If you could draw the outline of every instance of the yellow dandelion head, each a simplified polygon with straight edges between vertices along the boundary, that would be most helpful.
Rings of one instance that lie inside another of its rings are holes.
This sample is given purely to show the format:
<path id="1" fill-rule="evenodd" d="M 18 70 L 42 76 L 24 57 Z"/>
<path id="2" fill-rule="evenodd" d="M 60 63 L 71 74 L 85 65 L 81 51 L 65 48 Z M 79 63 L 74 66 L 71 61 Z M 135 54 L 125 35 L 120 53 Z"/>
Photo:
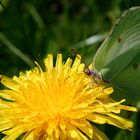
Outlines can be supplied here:
<path id="1" fill-rule="evenodd" d="M 83 72 L 85 65 L 81 63 L 79 58 L 77 57 L 73 63 L 69 57 L 65 63 L 62 60 L 62 56 L 60 53 L 57 57 L 56 64 L 53 64 L 53 56 L 49 54 L 44 61 L 46 69 L 45 72 L 40 69 L 42 68 L 35 68 L 25 73 L 20 73 L 19 77 L 15 76 L 11 79 L 1 75 L 1 82 L 8 88 L 0 91 L 1 100 L 0 101 L 0 131 L 5 134 L 4 140 L 15 140 L 19 135 L 23 134 L 23 140 L 86 140 L 90 139 L 97 140 L 107 140 L 108 138 L 92 124 L 90 122 L 101 124 L 107 123 L 119 127 L 123 129 L 132 129 L 133 123 L 117 115 L 123 110 L 136 111 L 135 108 L 122 105 L 120 104 L 125 100 L 122 100 L 119 102 L 114 101 L 109 95 L 113 92 L 113 88 L 111 87 L 106 88 L 105 86 L 97 84 L 94 79 L 88 76 Z"/>

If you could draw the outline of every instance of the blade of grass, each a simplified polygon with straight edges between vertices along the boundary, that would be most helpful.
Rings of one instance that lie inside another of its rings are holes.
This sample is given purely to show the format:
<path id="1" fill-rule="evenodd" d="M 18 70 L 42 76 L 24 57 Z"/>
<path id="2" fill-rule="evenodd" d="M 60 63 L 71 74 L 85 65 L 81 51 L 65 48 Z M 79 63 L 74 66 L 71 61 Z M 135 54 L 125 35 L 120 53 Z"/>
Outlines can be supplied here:
<path id="1" fill-rule="evenodd" d="M 120 130 L 116 135 L 114 139 L 115 140 L 122 140 L 123 137 L 123 140 L 125 140 L 124 137 L 125 137 L 124 134 L 125 136 L 124 132 L 125 134 L 124 130 Z"/>
<path id="2" fill-rule="evenodd" d="M 130 136 L 130 140 L 135 140 L 136 134 L 136 129 L 137 131 L 136 125 L 138 122 L 137 121 L 138 113 L 134 113 L 132 116 L 132 119 L 130 119 L 134 122 L 134 126 L 132 132 Z"/>
<path id="3" fill-rule="evenodd" d="M 2 6 L 2 2 L 4 6 L 5 4 L 5 8 L 8 4 L 8 2 L 11 0 L 1 0 L 0 3 L 0 13 L 3 12 L 4 9 L 6 9 Z"/>
<path id="4" fill-rule="evenodd" d="M 42 19 L 38 12 L 32 4 L 26 3 L 25 6 L 28 11 L 31 15 L 36 23 L 40 29 L 44 29 L 45 27 L 44 21 Z"/>
<path id="5" fill-rule="evenodd" d="M 8 40 L 4 34 L 0 32 L 0 39 L 2 43 L 6 45 L 6 48 L 7 46 L 9 50 L 10 50 L 21 59 L 27 64 L 31 67 L 33 67 L 35 65 L 32 61 L 32 59 L 31 61 L 29 57 L 28 57 L 17 48 L 13 43 Z"/>
<path id="6" fill-rule="evenodd" d="M 89 46 L 101 41 L 104 40 L 107 35 L 108 34 L 100 34 L 98 35 L 94 35 L 86 39 L 85 40 L 78 43 L 72 46 L 72 48 L 81 48 L 85 46 Z"/>

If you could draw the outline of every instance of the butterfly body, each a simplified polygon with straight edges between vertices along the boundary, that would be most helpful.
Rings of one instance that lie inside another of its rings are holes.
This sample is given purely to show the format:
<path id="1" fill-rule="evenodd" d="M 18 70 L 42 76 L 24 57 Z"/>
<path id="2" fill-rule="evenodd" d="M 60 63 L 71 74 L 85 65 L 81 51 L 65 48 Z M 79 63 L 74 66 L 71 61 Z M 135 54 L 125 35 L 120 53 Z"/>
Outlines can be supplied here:
<path id="1" fill-rule="evenodd" d="M 92 77 L 94 80 L 94 82 L 98 84 L 103 82 L 104 80 L 102 78 L 101 74 L 96 72 L 97 71 L 92 70 L 87 67 L 87 68 L 84 69 L 84 73 L 88 76 Z"/>

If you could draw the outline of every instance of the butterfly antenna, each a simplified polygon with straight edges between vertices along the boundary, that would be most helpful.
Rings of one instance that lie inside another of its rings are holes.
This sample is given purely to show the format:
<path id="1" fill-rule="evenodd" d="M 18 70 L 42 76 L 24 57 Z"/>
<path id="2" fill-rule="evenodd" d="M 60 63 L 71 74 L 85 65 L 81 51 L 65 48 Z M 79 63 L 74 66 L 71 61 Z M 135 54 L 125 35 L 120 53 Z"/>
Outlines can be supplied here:
<path id="1" fill-rule="evenodd" d="M 73 56 L 81 60 L 80 54 L 79 53 L 76 49 L 72 48 L 70 50 L 72 53 L 69 55 L 73 57 Z"/>

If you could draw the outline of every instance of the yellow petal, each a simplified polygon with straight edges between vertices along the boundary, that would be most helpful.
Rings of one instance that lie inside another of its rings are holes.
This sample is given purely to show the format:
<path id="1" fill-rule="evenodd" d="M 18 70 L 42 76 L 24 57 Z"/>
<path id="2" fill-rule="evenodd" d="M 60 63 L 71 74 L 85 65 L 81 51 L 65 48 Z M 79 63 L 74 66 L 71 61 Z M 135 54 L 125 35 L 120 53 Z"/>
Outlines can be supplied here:
<path id="1" fill-rule="evenodd" d="M 94 131 L 93 136 L 93 140 L 109 140 L 109 139 L 105 134 L 95 127 L 93 125 L 93 133 Z"/>

